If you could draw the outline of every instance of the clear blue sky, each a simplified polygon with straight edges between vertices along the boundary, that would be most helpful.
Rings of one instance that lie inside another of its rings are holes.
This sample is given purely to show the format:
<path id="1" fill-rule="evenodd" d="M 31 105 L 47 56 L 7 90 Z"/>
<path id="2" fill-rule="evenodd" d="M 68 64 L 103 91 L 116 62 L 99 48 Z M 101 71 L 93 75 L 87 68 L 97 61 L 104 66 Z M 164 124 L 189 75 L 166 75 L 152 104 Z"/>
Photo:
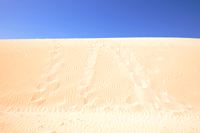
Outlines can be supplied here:
<path id="1" fill-rule="evenodd" d="M 105 37 L 195 37 L 200 38 L 200 0 L 0 0 L 0 39 L 32 38 L 82 38 Z"/>

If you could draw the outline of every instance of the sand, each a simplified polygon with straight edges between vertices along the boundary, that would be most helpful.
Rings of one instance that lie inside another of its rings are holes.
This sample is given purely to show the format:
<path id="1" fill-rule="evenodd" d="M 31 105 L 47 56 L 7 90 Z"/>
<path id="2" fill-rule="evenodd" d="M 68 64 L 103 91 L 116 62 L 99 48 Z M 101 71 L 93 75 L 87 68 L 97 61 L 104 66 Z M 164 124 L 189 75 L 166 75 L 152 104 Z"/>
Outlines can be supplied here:
<path id="1" fill-rule="evenodd" d="M 52 39 L 0 40 L 0 133 L 131 133 L 135 132 L 140 133 L 195 133 L 200 132 L 200 46 L 200 39 L 178 38 L 115 38 L 103 39 Z"/>

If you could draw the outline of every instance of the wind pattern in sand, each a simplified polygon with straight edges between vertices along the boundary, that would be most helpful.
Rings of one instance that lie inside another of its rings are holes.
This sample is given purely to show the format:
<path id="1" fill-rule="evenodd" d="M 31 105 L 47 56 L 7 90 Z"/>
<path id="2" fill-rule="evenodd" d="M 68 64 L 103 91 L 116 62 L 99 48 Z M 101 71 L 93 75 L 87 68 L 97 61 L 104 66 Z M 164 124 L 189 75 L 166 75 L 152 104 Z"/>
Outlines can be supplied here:
<path id="1" fill-rule="evenodd" d="M 176 98 L 169 94 L 168 88 L 156 88 L 153 82 L 149 71 L 142 60 L 143 57 L 137 54 L 137 50 L 133 45 L 129 45 L 121 41 L 93 41 L 86 45 L 77 44 L 73 45 L 60 40 L 54 40 L 46 46 L 47 50 L 46 56 L 44 60 L 47 63 L 41 68 L 41 72 L 36 80 L 35 85 L 30 88 L 21 89 L 21 91 L 15 93 L 10 90 L 6 91 L 0 98 L 2 100 L 0 108 L 0 132 L 18 132 L 22 133 L 29 132 L 48 132 L 54 133 L 67 132 L 71 133 L 86 132 L 97 132 L 101 133 L 114 132 L 156 132 L 161 133 L 174 132 L 200 132 L 200 114 L 188 103 L 184 104 Z M 155 58 L 159 60 L 165 60 L 161 55 Z M 30 51 L 25 54 L 27 57 L 32 54 Z"/>

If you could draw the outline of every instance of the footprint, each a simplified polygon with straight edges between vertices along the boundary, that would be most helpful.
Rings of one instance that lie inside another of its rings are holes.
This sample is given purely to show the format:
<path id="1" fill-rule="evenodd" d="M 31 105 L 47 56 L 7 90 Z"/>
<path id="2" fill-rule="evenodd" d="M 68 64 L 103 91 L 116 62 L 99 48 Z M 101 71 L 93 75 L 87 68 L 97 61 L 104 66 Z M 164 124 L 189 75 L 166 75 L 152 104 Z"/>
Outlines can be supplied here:
<path id="1" fill-rule="evenodd" d="M 37 86 L 36 88 L 39 89 L 44 88 L 45 84 L 45 82 L 40 82 Z"/>
<path id="2" fill-rule="evenodd" d="M 46 102 L 46 98 L 40 97 L 41 98 L 36 99 L 33 101 L 32 102 L 39 106 Z"/>
<path id="3" fill-rule="evenodd" d="M 31 101 L 33 102 L 40 98 L 42 95 L 43 94 L 39 92 L 37 93 L 36 93 L 32 96 Z"/>
<path id="4" fill-rule="evenodd" d="M 127 98 L 125 100 L 126 103 L 129 104 L 133 103 L 133 96 L 131 95 L 129 96 L 127 96 Z"/>
<path id="5" fill-rule="evenodd" d="M 54 91 L 58 90 L 59 86 L 60 88 L 60 84 L 57 80 L 53 80 L 55 81 L 50 82 L 47 87 L 47 88 L 50 92 L 54 92 Z"/>
<path id="6" fill-rule="evenodd" d="M 49 70 L 47 75 L 46 78 L 46 82 L 49 82 L 55 79 L 56 78 L 57 78 L 59 67 L 53 66 L 52 66 L 50 70 Z"/>

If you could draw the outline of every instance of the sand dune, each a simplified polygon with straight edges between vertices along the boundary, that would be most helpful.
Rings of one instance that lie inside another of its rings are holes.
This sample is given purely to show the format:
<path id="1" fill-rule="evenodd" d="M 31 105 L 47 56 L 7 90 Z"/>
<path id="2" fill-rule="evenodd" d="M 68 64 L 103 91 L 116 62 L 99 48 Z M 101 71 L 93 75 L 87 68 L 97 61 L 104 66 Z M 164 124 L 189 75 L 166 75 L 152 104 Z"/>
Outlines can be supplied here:
<path id="1" fill-rule="evenodd" d="M 191 133 L 195 133 L 200 132 L 200 46 L 200 39 L 160 38 L 117 38 L 115 39 L 60 39 L 0 40 L 0 132 L 5 133 L 91 133 L 109 133 L 113 132 L 118 133 L 122 132 L 131 133 L 135 132 L 142 133 L 150 132 L 157 133 L 174 133 L 178 132 Z"/>

